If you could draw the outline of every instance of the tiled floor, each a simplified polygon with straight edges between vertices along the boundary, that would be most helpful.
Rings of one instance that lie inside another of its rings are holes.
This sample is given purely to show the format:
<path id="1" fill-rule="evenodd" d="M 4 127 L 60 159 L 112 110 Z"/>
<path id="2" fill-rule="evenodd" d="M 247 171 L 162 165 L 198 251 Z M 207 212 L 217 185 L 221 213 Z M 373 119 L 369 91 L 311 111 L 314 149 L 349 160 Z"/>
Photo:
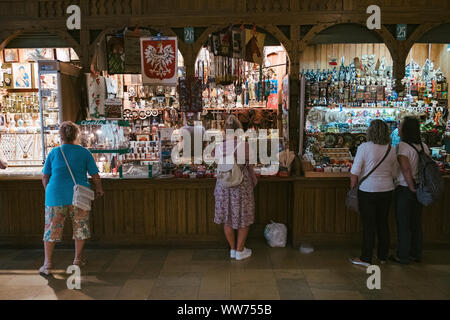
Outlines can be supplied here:
<path id="1" fill-rule="evenodd" d="M 250 260 L 239 262 L 229 260 L 227 249 L 141 249 L 131 250 L 87 249 L 85 255 L 89 263 L 82 271 L 81 290 L 67 290 L 65 270 L 72 260 L 72 251 L 60 249 L 55 252 L 54 261 L 55 273 L 48 279 L 41 277 L 37 271 L 43 260 L 43 250 L 0 250 L 0 299 L 179 299 L 183 300 L 202 299 L 292 299 L 296 300 L 311 299 L 450 299 L 450 250 L 438 249 L 429 249 L 424 252 L 424 263 L 404 266 L 391 263 L 381 266 L 381 290 L 369 290 L 366 285 L 368 275 L 363 268 L 348 264 L 348 257 L 359 254 L 357 248 L 328 247 L 318 248 L 312 254 L 304 255 L 294 248 L 268 248 L 264 243 L 251 243 L 254 253 Z"/>

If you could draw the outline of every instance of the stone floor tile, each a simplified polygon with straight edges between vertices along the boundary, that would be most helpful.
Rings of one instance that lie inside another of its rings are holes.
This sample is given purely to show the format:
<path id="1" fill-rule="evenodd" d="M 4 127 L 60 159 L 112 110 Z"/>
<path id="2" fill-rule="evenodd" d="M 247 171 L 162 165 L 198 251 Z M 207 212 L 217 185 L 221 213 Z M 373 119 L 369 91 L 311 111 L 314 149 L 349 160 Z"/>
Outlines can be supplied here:
<path id="1" fill-rule="evenodd" d="M 35 286 L 45 286 L 48 284 L 48 280 L 41 276 L 36 272 L 36 274 L 34 275 L 18 275 L 14 277 L 5 283 L 5 286 L 11 286 L 18 287 L 22 286 L 26 287 Z"/>
<path id="2" fill-rule="evenodd" d="M 313 300 L 314 297 L 310 288 L 306 280 L 302 279 L 289 279 L 277 279 L 277 286 L 279 294 L 281 300 Z"/>
<path id="3" fill-rule="evenodd" d="M 238 285 L 242 286 L 249 285 L 272 286 L 276 286 L 275 276 L 273 270 L 251 270 L 247 269 L 242 271 L 232 272 L 230 273 L 231 277 L 231 286 Z"/>
<path id="4" fill-rule="evenodd" d="M 109 272 L 132 272 L 135 267 L 140 259 L 142 255 L 142 251 L 138 250 L 125 250 L 119 252 L 106 271 Z"/>
<path id="5" fill-rule="evenodd" d="M 120 300 L 146 300 L 150 294 L 154 284 L 154 280 L 143 280 L 130 280 L 126 281 L 125 285 L 121 288 L 116 298 Z"/>
<path id="6" fill-rule="evenodd" d="M 224 261 L 228 259 L 230 254 L 229 250 L 223 249 L 200 249 L 194 251 L 192 257 L 192 261 L 197 261 L 201 262 L 210 261 Z"/>
<path id="7" fill-rule="evenodd" d="M 316 300 L 364 300 L 364 298 L 359 291 L 355 290 L 337 290 L 323 289 L 311 288 L 311 290 Z"/>
<path id="8" fill-rule="evenodd" d="M 154 285 L 158 287 L 171 286 L 196 286 L 196 287 L 200 286 L 202 275 L 201 273 L 185 272 L 166 272 L 162 271 L 156 281 Z"/>
<path id="9" fill-rule="evenodd" d="M 381 290 L 369 290 L 366 283 L 369 276 L 364 268 L 351 265 L 347 259 L 360 251 L 357 247 L 339 248 L 317 246 L 314 253 L 307 255 L 300 254 L 297 248 L 270 248 L 262 241 L 248 244 L 255 254 L 250 259 L 242 261 L 231 260 L 228 256 L 229 252 L 227 248 L 209 249 L 145 249 L 132 250 L 86 249 L 85 254 L 89 264 L 82 269 L 82 290 L 68 290 L 66 282 L 68 275 L 64 272 L 73 259 L 73 249 L 57 249 L 54 254 L 52 276 L 47 278 L 39 277 L 38 270 L 43 261 L 43 250 L 0 250 L 0 299 L 37 299 L 41 300 L 64 299 L 206 299 L 257 299 L 364 299 L 371 300 L 398 299 L 407 300 L 450 300 L 450 252 L 442 249 L 425 250 L 423 263 L 412 263 L 406 266 L 390 263 L 381 266 Z"/>
<path id="10" fill-rule="evenodd" d="M 351 284 L 351 279 L 344 275 L 336 271 L 328 269 L 302 269 L 306 279 L 310 286 L 322 284 L 343 284 L 341 285 Z"/>
<path id="11" fill-rule="evenodd" d="M 225 293 L 218 293 L 202 292 L 200 289 L 198 299 L 201 300 L 231 300 L 231 292 Z"/>
<path id="12" fill-rule="evenodd" d="M 231 286 L 231 299 L 236 300 L 279 300 L 280 296 L 276 285 L 254 284 L 247 284 L 244 283 L 240 284 L 236 284 Z"/>
<path id="13" fill-rule="evenodd" d="M 148 299 L 153 300 L 197 300 L 199 295 L 199 286 L 154 286 L 148 298 Z"/>
<path id="14" fill-rule="evenodd" d="M 219 273 L 213 273 L 205 274 L 201 279 L 200 288 L 199 290 L 200 294 L 225 294 L 230 295 L 231 281 L 231 276 L 229 272 L 223 272 Z"/>
<path id="15" fill-rule="evenodd" d="M 285 279 L 296 279 L 294 280 L 301 279 L 305 279 L 305 276 L 303 272 L 300 268 L 291 269 L 287 269 L 283 268 L 284 269 L 278 269 L 274 268 L 273 270 L 275 278 L 278 280 Z"/>
<path id="16" fill-rule="evenodd" d="M 37 296 L 42 289 L 42 287 L 38 286 L 4 286 L 4 285 L 0 287 L 0 300 L 30 300 Z"/>

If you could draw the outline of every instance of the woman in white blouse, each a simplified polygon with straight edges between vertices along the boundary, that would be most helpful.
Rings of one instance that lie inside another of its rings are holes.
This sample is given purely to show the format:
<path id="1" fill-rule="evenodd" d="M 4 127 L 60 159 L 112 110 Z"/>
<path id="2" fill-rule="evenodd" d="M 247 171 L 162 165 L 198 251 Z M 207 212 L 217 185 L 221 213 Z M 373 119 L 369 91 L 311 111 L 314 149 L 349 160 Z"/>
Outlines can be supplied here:
<path id="1" fill-rule="evenodd" d="M 390 238 L 388 218 L 393 192 L 395 188 L 394 181 L 397 170 L 397 162 L 395 148 L 391 147 L 390 133 L 387 124 L 381 120 L 373 120 L 367 132 L 367 138 L 368 142 L 361 145 L 358 149 L 351 172 L 351 184 L 352 188 L 356 186 L 365 177 L 384 159 L 384 160 L 372 174 L 359 185 L 358 198 L 363 230 L 363 235 L 362 252 L 360 258 L 352 258 L 351 263 L 359 265 L 368 266 L 372 264 L 372 257 L 375 246 L 375 238 L 378 237 L 378 244 L 377 257 L 380 263 L 385 263 L 388 257 Z"/>

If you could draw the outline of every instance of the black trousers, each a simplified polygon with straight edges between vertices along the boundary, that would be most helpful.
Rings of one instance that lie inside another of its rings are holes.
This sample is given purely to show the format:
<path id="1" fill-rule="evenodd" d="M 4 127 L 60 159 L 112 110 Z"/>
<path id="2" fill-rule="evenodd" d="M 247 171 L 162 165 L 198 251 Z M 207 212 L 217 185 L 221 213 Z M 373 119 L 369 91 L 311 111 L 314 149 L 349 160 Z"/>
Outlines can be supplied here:
<path id="1" fill-rule="evenodd" d="M 423 241 L 422 224 L 422 212 L 423 206 L 418 201 L 416 196 L 417 195 L 410 191 L 408 187 L 398 186 L 395 192 L 396 204 L 396 216 L 397 226 L 398 242 L 397 255 L 402 263 L 408 263 L 410 257 L 418 260 L 422 260 L 422 245 Z"/>
<path id="2" fill-rule="evenodd" d="M 363 234 L 362 251 L 360 259 L 365 262 L 372 263 L 373 249 L 374 251 L 376 238 L 378 238 L 378 245 L 377 256 L 379 260 L 387 260 L 389 251 L 390 239 L 388 216 L 392 199 L 393 191 L 385 192 L 367 192 L 359 191 L 358 194 L 359 206 L 363 230 Z"/>

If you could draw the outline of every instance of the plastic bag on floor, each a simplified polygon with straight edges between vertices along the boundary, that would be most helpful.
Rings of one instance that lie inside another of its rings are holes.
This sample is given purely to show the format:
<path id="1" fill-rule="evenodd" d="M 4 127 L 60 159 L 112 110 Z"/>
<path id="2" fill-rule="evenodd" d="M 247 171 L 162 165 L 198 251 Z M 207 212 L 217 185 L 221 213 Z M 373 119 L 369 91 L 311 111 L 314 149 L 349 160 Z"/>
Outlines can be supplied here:
<path id="1" fill-rule="evenodd" d="M 303 254 L 309 254 L 314 252 L 314 249 L 312 245 L 307 243 L 305 243 L 300 246 L 300 252 Z"/>
<path id="2" fill-rule="evenodd" d="M 286 246 L 287 238 L 287 228 L 284 224 L 278 223 L 271 221 L 271 224 L 268 224 L 265 229 L 264 234 L 265 237 L 270 247 L 284 247 Z"/>

